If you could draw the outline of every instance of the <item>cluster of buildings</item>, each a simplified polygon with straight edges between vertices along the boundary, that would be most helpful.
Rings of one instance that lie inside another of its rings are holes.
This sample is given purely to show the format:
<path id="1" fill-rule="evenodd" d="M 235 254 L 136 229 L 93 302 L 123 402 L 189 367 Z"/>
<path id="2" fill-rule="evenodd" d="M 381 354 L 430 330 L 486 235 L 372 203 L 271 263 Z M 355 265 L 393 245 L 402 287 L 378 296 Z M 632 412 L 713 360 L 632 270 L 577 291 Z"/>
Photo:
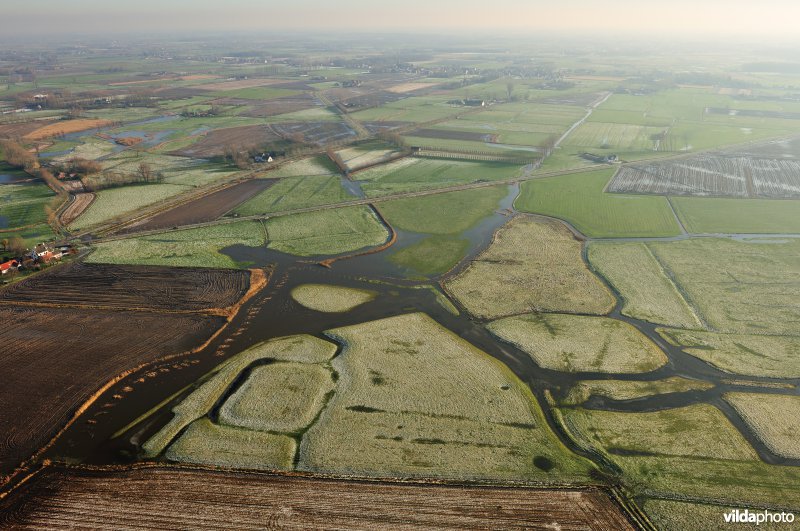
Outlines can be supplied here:
<path id="1" fill-rule="evenodd" d="M 8 258 L 0 263 L 0 275 L 6 275 L 10 273 L 15 273 L 24 270 L 29 270 L 41 268 L 41 266 L 60 261 L 64 255 L 74 252 L 72 246 L 68 245 L 57 247 L 52 247 L 44 243 L 39 243 L 32 249 L 28 250 L 21 256 L 13 258 Z"/>

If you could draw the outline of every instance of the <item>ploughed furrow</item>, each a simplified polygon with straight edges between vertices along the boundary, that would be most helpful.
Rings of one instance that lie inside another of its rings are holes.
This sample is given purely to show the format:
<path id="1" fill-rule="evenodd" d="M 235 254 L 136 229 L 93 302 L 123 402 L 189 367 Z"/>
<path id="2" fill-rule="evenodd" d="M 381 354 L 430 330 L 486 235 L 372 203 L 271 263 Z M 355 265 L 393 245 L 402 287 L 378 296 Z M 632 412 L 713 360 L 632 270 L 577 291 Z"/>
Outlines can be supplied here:
<path id="1" fill-rule="evenodd" d="M 487 528 L 518 529 L 537 528 L 615 530 L 635 529 L 622 509 L 604 490 L 589 488 L 578 490 L 515 487 L 511 488 L 410 483 L 352 481 L 167 467 L 151 467 L 128 470 L 88 470 L 48 467 L 21 487 L 0 506 L 0 526 L 64 528 L 78 527 L 183 529 L 196 527 L 249 529 L 278 528 L 307 529 L 367 529 L 382 528 L 405 529 L 483 529 Z"/>
<path id="2" fill-rule="evenodd" d="M 79 408 L 109 381 L 144 364 L 169 356 L 192 350 L 207 341 L 226 321 L 225 317 L 197 314 L 167 314 L 161 313 L 24 306 L 5 302 L 0 307 L 0 343 L 9 346 L 0 353 L 0 372 L 3 376 L 3 406 L 0 410 L 0 431 L 3 435 L 0 445 L 0 477 L 11 472 L 43 446 L 63 427 Z"/>
<path id="3" fill-rule="evenodd" d="M 226 308 L 235 305 L 247 291 L 250 281 L 250 271 L 198 268 L 180 268 L 74 263 L 52 269 L 10 286 L 0 292 L 0 300 L 14 302 L 64 306 L 80 306 L 173 311 L 195 311 L 213 308 Z"/>

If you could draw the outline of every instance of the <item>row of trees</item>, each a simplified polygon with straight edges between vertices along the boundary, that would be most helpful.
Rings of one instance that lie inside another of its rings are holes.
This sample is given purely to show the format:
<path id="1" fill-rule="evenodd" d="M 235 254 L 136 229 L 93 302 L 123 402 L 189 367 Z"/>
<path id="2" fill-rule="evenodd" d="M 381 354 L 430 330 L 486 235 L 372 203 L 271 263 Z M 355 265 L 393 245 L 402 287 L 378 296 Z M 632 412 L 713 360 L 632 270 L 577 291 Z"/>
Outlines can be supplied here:
<path id="1" fill-rule="evenodd" d="M 134 184 L 152 184 L 161 182 L 164 178 L 164 174 L 153 170 L 150 164 L 143 162 L 139 164 L 136 171 L 132 173 L 125 173 L 108 171 L 98 175 L 84 177 L 82 181 L 85 189 L 90 192 L 95 192 L 100 190 L 129 185 Z"/>
<path id="2" fill-rule="evenodd" d="M 16 141 L 8 140 L 0 140 L 0 147 L 8 164 L 15 167 L 23 169 L 28 172 L 33 172 L 38 166 L 37 158 Z"/>

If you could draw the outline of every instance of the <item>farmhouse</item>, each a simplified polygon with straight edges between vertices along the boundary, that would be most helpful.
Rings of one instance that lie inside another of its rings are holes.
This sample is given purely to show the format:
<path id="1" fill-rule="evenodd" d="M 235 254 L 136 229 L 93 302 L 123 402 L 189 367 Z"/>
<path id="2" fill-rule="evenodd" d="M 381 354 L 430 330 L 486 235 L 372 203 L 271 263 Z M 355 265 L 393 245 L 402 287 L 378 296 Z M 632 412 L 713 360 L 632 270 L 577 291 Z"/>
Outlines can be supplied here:
<path id="1" fill-rule="evenodd" d="M 13 269 L 18 269 L 20 265 L 18 261 L 14 259 L 15 260 L 11 260 L 1 263 L 0 264 L 0 274 L 4 275 Z"/>

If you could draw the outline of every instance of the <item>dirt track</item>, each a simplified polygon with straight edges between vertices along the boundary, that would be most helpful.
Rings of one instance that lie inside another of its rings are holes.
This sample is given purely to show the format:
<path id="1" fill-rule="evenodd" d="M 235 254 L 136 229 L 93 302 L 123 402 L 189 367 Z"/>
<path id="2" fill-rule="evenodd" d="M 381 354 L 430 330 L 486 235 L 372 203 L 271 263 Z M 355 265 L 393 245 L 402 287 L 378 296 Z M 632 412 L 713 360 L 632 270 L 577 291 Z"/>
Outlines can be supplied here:
<path id="1" fill-rule="evenodd" d="M 514 488 L 336 480 L 170 467 L 157 467 L 115 471 L 65 469 L 53 467 L 45 470 L 25 484 L 0 507 L 0 527 L 78 527 L 128 529 L 135 528 L 184 529 L 190 528 L 345 529 L 557 529 L 630 530 L 635 528 L 609 494 L 599 489 L 568 490 L 558 489 Z"/>
<path id="2" fill-rule="evenodd" d="M 67 226 L 80 216 L 91 204 L 95 198 L 95 193 L 75 193 L 73 198 L 66 207 L 61 212 L 59 216 L 59 221 L 63 226 Z"/>

